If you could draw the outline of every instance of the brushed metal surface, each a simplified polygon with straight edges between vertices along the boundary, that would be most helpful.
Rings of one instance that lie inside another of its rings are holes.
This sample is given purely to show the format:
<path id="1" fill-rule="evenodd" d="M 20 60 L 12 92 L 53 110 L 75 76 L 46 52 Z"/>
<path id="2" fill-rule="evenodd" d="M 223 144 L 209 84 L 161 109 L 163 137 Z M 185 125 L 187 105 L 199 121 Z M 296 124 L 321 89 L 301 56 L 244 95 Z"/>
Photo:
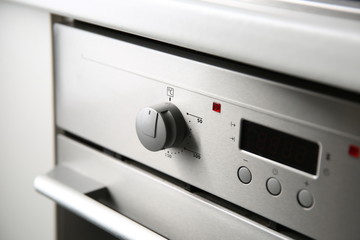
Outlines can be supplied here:
<path id="1" fill-rule="evenodd" d="M 360 234 L 356 223 L 360 220 L 359 214 L 360 189 L 353 185 L 360 180 L 359 174 L 360 160 L 347 155 L 349 144 L 360 146 L 360 108 L 358 104 L 302 90 L 197 62 L 90 33 L 58 25 L 55 30 L 56 38 L 57 122 L 58 126 L 112 150 L 248 209 L 316 239 L 338 239 L 345 236 L 351 239 Z M 309 174 L 255 155 L 239 149 L 240 125 L 241 118 L 251 121 L 318 143 L 320 150 L 316 175 Z M 138 111 L 147 106 L 169 100 L 166 89 L 172 87 L 175 93 L 170 99 L 181 111 L 188 125 L 190 133 L 182 146 L 154 153 L 144 149 L 136 136 L 135 119 Z M 297 192 L 302 189 L 308 189 L 314 196 L 314 205 L 306 210 L 297 202 Z M 281 194 L 275 197 L 268 193 L 265 180 L 276 175 L 282 187 Z M 238 180 L 237 171 L 243 165 L 251 171 L 252 181 L 248 184 L 243 184 Z M 221 115 L 211 109 L 213 102 L 221 103 Z"/>
<path id="2" fill-rule="evenodd" d="M 290 238 L 283 235 L 209 201 L 186 191 L 172 184 L 144 171 L 87 147 L 59 134 L 58 139 L 58 157 L 59 165 L 102 184 L 108 188 L 115 204 L 114 208 L 120 213 L 147 227 L 169 239 L 198 239 L 202 240 L 219 239 L 242 239 L 246 240 L 255 239 L 286 240 Z M 69 195 L 65 193 L 61 199 L 66 200 Z M 47 191 L 54 191 L 47 188 Z"/>
<path id="3" fill-rule="evenodd" d="M 93 180 L 80 175 L 68 168 L 61 166 L 57 166 L 52 171 L 47 174 L 37 176 L 34 182 L 35 189 L 39 192 L 53 200 L 57 203 L 111 233 L 115 236 L 125 240 L 142 240 L 144 239 L 163 240 L 164 238 L 133 221 L 127 218 L 84 194 L 105 187 Z"/>
<path id="4" fill-rule="evenodd" d="M 12 0 L 12 1 L 49 10 L 50 12 L 119 30 L 226 58 L 285 73 L 350 90 L 360 92 L 360 87 L 358 62 L 360 62 L 360 25 L 358 13 L 354 13 L 353 20 L 335 16 L 342 9 L 334 8 L 334 15 L 325 16 L 318 13 L 271 6 L 273 2 L 265 4 L 255 4 L 244 1 L 222 0 L 207 0 L 203 1 L 195 0 L 135 0 L 127 1 L 109 0 L 105 3 L 101 0 L 79 0 L 73 1 L 55 0 L 51 1 L 43 0 Z"/>

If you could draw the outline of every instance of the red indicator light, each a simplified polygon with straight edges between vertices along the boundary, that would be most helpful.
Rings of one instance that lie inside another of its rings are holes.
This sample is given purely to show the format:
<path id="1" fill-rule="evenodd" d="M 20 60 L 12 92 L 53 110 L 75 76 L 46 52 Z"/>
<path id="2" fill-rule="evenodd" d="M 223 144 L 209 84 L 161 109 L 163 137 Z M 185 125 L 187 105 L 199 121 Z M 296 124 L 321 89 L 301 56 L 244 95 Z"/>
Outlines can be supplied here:
<path id="1" fill-rule="evenodd" d="M 358 158 L 359 158 L 360 154 L 360 149 L 359 147 L 354 145 L 350 145 L 349 147 L 348 154 L 353 157 Z"/>
<path id="2" fill-rule="evenodd" d="M 213 105 L 212 110 L 219 113 L 221 112 L 221 104 L 219 103 L 213 102 Z"/>

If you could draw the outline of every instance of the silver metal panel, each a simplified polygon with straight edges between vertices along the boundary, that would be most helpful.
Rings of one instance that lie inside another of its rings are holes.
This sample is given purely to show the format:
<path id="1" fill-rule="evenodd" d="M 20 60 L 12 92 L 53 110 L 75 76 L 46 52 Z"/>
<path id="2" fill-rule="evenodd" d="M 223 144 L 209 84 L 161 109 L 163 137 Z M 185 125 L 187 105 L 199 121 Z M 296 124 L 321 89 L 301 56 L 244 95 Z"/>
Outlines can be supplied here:
<path id="1" fill-rule="evenodd" d="M 83 194 L 92 190 L 93 191 L 103 188 L 103 186 L 95 181 L 87 178 L 63 166 L 58 166 L 47 174 L 43 175 L 37 176 L 34 182 L 35 189 L 46 196 L 52 199 L 57 203 L 95 224 L 101 227 L 115 236 L 125 240 L 140 240 L 145 239 L 160 240 L 164 240 L 164 238 L 131 220 L 125 217 L 113 210 Z"/>
<path id="2" fill-rule="evenodd" d="M 114 104 L 114 98 L 125 99 L 127 104 L 131 104 L 140 98 L 147 97 L 154 99 L 148 105 L 167 100 L 166 89 L 157 91 L 152 89 L 153 85 L 166 84 L 200 94 L 258 111 L 307 124 L 316 125 L 327 130 L 344 133 L 355 136 L 360 135 L 360 124 L 359 105 L 326 96 L 308 92 L 258 78 L 186 59 L 92 33 L 58 24 L 54 26 L 56 59 L 56 71 L 60 95 L 69 93 L 80 98 L 85 95 L 87 90 L 93 91 L 94 96 L 84 96 L 91 97 L 93 106 L 106 107 L 110 109 L 111 104 Z M 68 96 L 66 104 L 72 104 L 73 99 Z M 106 92 L 102 97 L 100 93 L 95 91 L 110 91 L 111 95 Z M 89 86 L 81 86 L 83 80 L 88 82 Z M 92 84 L 98 84 L 94 89 L 90 89 Z M 116 88 L 124 91 L 121 95 Z M 139 110 L 143 105 L 139 105 L 135 111 Z M 142 85 L 144 81 L 150 84 Z M 128 89 L 121 89 L 122 85 Z M 82 121 L 80 116 L 77 121 Z M 146 81 L 150 79 L 155 82 Z M 70 84 L 66 84 L 67 80 Z"/>
<path id="3" fill-rule="evenodd" d="M 356 224 L 359 220 L 360 189 L 353 185 L 360 180 L 360 160 L 347 155 L 350 144 L 360 146 L 360 105 L 290 87 L 189 60 L 67 27 L 58 25 L 55 30 L 57 97 L 57 124 L 62 128 L 191 184 L 314 238 L 323 239 L 355 238 L 360 233 Z M 241 118 L 259 123 L 317 143 L 320 147 L 319 161 L 316 175 L 312 175 L 249 153 L 239 149 L 240 123 Z M 171 100 L 180 110 L 184 116 L 191 133 L 180 148 L 174 148 L 154 153 L 147 150 L 142 146 L 136 136 L 135 127 L 135 118 L 139 109 L 169 100 L 166 89 L 170 87 L 175 91 Z M 314 195 L 315 203 L 310 209 L 303 209 L 297 201 L 297 193 L 302 189 L 307 189 Z M 275 197 L 269 194 L 266 189 L 266 180 L 271 177 L 276 177 L 282 185 L 282 193 Z M 249 185 L 242 184 L 237 177 L 237 169 L 242 166 L 246 166 L 251 170 L 253 179 Z M 211 110 L 213 102 L 221 103 L 222 109 L 220 114 Z"/>
<path id="4" fill-rule="evenodd" d="M 359 70 L 358 65 L 360 61 L 360 24 L 358 14 L 356 10 L 352 19 L 348 19 L 334 16 L 329 16 L 298 10 L 273 7 L 269 4 L 255 4 L 250 1 L 214 0 L 201 1 L 197 0 L 174 0 L 170 1 L 160 0 L 140 0 L 124 1 L 112 0 L 104 2 L 100 0 L 79 0 L 73 1 L 55 0 L 51 1 L 43 0 L 13 0 L 17 2 L 47 9 L 55 13 L 150 38 L 238 61 L 305 78 L 354 91 L 360 92 Z M 329 8 L 334 10 L 334 15 L 343 10 L 341 7 Z"/>
<path id="5" fill-rule="evenodd" d="M 114 201 L 116 210 L 134 220 L 170 239 L 198 239 L 202 240 L 217 239 L 268 239 L 280 240 L 291 239 L 233 212 L 199 197 L 146 172 L 131 166 L 111 157 L 102 154 L 60 135 L 58 141 L 58 157 L 59 165 L 88 178 L 107 186 Z M 59 195 L 61 199 L 74 205 L 73 210 L 87 206 L 75 206 L 77 201 L 71 201 L 71 196 L 80 195 L 70 188 L 62 186 L 61 181 L 53 185 L 54 179 L 42 176 L 34 184 L 45 186 L 43 191 L 58 195 L 57 188 L 61 188 L 63 196 Z M 106 222 L 106 216 L 98 215 L 93 218 Z M 51 186 L 57 186 L 56 189 L 51 190 Z"/>

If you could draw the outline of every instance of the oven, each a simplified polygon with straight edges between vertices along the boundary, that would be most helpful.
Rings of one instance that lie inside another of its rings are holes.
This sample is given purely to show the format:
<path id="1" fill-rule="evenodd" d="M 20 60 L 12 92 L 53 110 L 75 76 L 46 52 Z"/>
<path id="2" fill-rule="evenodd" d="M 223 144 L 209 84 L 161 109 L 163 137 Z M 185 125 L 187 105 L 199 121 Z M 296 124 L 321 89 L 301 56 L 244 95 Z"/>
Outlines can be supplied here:
<path id="1" fill-rule="evenodd" d="M 277 239 L 356 239 L 358 235 L 360 189 L 355 184 L 360 181 L 360 102 L 357 93 L 316 83 L 297 77 L 118 31 L 78 21 L 67 23 L 59 21 L 53 25 L 55 75 L 57 146 L 57 166 L 51 172 L 37 177 L 34 184 L 37 191 L 52 199 L 58 204 L 57 213 L 58 239 Z"/>

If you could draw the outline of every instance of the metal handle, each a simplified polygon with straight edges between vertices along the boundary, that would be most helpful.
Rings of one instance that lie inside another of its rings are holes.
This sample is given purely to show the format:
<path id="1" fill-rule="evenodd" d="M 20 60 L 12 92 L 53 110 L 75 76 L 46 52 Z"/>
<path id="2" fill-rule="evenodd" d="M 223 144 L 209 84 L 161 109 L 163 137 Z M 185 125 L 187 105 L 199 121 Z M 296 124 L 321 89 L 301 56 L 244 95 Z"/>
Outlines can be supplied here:
<path id="1" fill-rule="evenodd" d="M 93 193 L 97 191 L 106 190 L 105 186 L 87 177 L 81 175 L 68 168 L 61 166 L 57 166 L 55 169 L 48 173 L 43 175 L 37 176 L 34 182 L 34 186 L 37 191 L 53 200 L 57 203 L 107 231 L 119 238 L 133 240 L 140 239 L 155 240 L 166 239 L 161 236 L 131 220 L 101 203 L 93 199 L 85 194 Z"/>

